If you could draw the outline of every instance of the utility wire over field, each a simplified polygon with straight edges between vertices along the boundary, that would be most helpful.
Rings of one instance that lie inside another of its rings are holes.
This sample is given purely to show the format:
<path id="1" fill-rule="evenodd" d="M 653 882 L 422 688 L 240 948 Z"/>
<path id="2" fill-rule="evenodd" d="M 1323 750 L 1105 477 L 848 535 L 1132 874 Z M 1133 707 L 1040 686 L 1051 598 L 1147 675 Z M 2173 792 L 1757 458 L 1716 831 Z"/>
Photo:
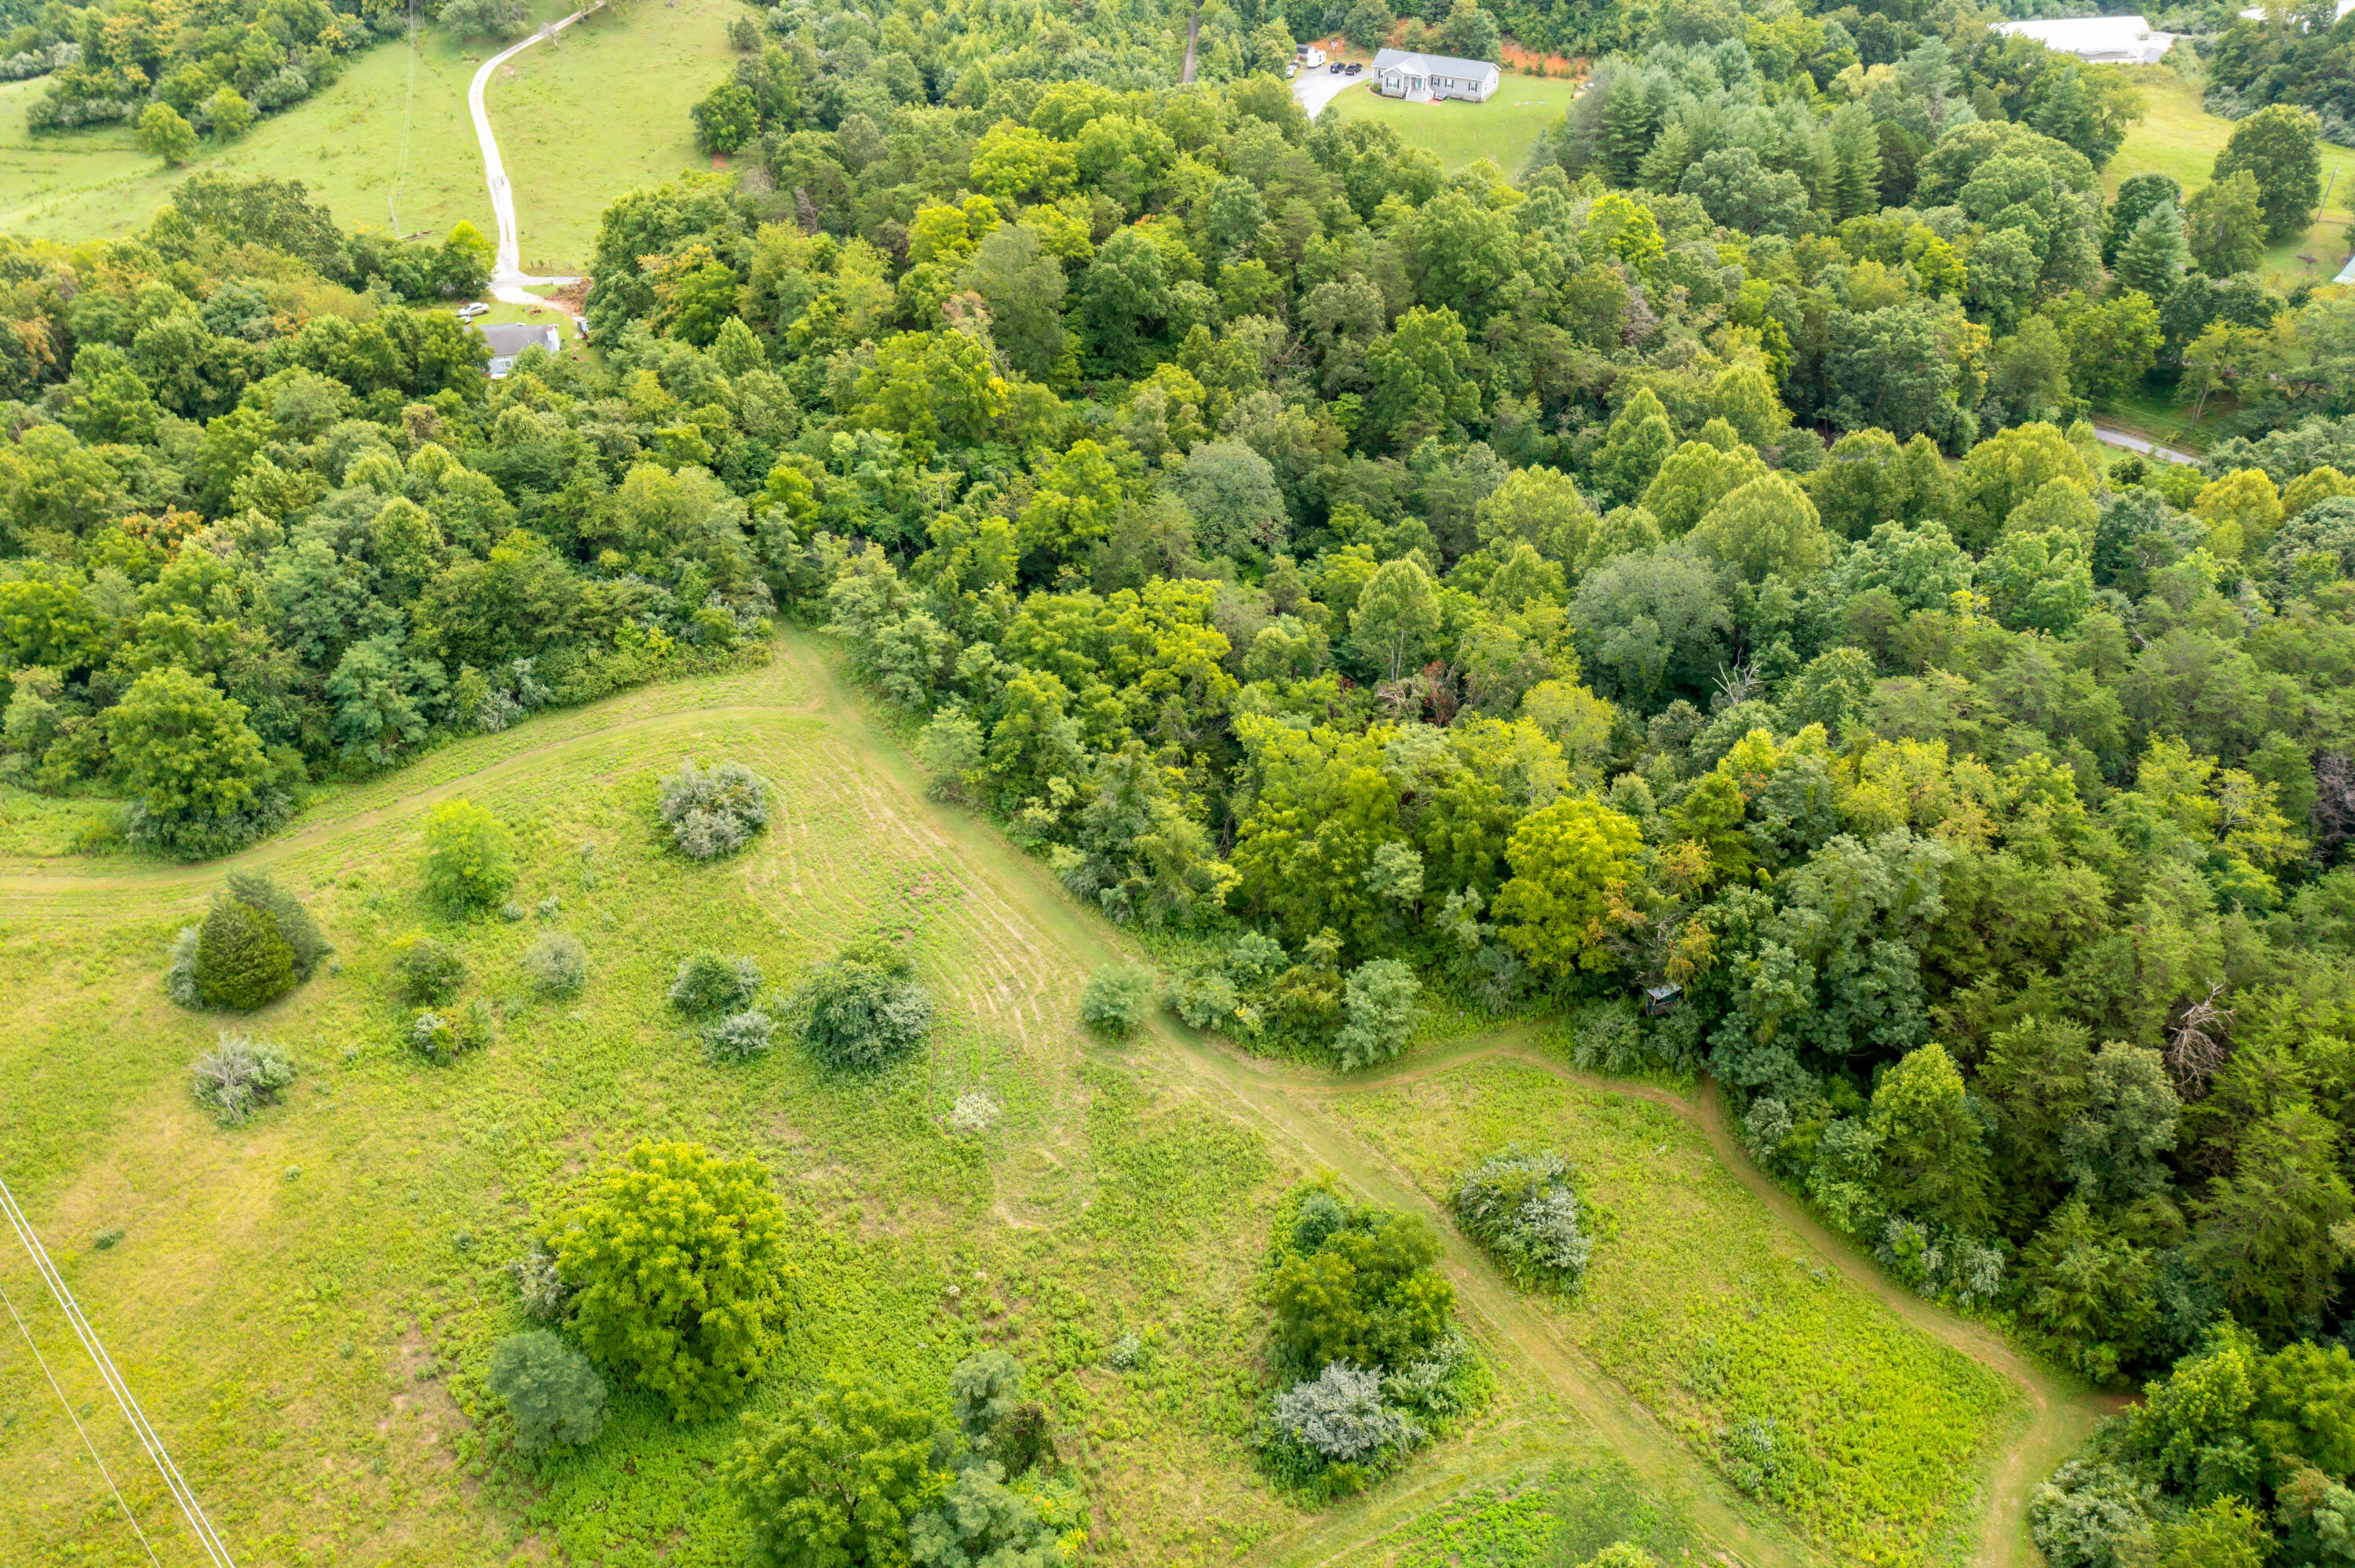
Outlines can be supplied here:
<path id="1" fill-rule="evenodd" d="M 99 1337 L 4 1180 L 0 1181 L 0 1209 L 114 1398 L 180 1510 L 208 1562 L 218 1568 L 234 1568 L 234 1560 Z M 72 1408 L 52 1373 L 49 1382 L 67 1409 L 151 1561 L 156 1557 Z M 10 1300 L 7 1308 L 30 1348 L 31 1337 Z M 34 1354 L 48 1375 L 48 1365 L 36 1348 Z"/>

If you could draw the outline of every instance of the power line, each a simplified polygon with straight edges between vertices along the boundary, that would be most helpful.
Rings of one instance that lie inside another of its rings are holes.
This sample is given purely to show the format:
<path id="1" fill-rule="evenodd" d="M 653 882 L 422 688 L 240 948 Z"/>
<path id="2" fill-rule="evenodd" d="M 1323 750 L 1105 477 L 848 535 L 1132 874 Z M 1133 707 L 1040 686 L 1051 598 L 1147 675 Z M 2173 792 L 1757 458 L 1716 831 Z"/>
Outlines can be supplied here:
<path id="1" fill-rule="evenodd" d="M 161 1566 L 154 1550 L 129 1508 L 111 1473 L 96 1448 L 73 1405 L 60 1386 L 4 1287 L 0 1287 L 0 1303 L 4 1303 L 52 1389 L 56 1393 L 113 1496 L 118 1507 L 153 1563 Z"/>
<path id="2" fill-rule="evenodd" d="M 136 1399 L 5 1182 L 0 1179 L 0 1207 L 62 1310 L 157 1469 L 214 1568 L 235 1568 L 234 1561 Z"/>

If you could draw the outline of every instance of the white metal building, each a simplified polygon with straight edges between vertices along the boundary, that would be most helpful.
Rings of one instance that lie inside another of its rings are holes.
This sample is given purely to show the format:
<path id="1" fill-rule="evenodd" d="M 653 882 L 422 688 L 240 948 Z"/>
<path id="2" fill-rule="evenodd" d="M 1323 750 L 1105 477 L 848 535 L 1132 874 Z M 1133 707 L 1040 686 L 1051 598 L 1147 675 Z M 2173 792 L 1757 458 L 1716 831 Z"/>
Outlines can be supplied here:
<path id="1" fill-rule="evenodd" d="M 2032 37 L 2054 51 L 2073 53 L 2089 63 L 2158 64 L 2178 35 L 2154 31 L 2149 23 L 2139 15 L 2011 22 L 1996 25 L 1999 34 Z"/>
<path id="2" fill-rule="evenodd" d="M 1373 65 L 1375 90 L 1381 95 L 1423 102 L 1447 99 L 1485 101 L 1497 90 L 1501 73 L 1495 63 L 1386 48 L 1378 51 Z"/>

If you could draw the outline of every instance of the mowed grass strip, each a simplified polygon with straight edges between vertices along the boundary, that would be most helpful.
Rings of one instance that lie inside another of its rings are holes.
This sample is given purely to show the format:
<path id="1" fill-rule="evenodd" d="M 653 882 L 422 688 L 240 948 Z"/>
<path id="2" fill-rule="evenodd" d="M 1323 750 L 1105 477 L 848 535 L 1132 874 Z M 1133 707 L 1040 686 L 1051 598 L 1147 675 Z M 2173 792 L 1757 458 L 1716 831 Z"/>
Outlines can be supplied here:
<path id="1" fill-rule="evenodd" d="M 1444 1201 L 1458 1171 L 1508 1143 L 1559 1150 L 1579 1168 L 1580 1193 L 1598 1213 L 1602 1234 L 1582 1296 L 1550 1308 L 1567 1336 L 1603 1369 L 1739 1483 L 1760 1457 L 1756 1436 L 1771 1436 L 1774 1457 L 1764 1478 L 1747 1474 L 1753 1493 L 1775 1503 L 1834 1561 L 1872 1564 L 1961 1563 L 1972 1550 L 1983 1478 L 2019 1407 L 2016 1390 L 1998 1374 L 1913 1330 L 1785 1231 L 1714 1157 L 1702 1133 L 1670 1108 L 1642 1098 L 1572 1085 L 1525 1063 L 1487 1062 L 1395 1088 L 1335 1097 L 1336 1111 L 1433 1197 Z"/>
<path id="2" fill-rule="evenodd" d="M 1083 969 L 1065 938 L 991 890 L 1003 868 L 980 865 L 802 683 L 808 668 L 780 661 L 757 707 L 740 676 L 710 683 L 739 702 L 650 709 L 646 693 L 549 721 L 559 744 L 516 747 L 536 726 L 449 747 L 444 767 L 506 761 L 464 789 L 517 834 L 520 903 L 559 902 L 549 917 L 450 922 L 417 899 L 418 810 L 364 811 L 268 861 L 321 918 L 341 966 L 245 1022 L 181 1012 L 159 991 L 162 948 L 216 880 L 73 891 L 82 919 L 25 918 L 15 896 L 0 908 L 0 984 L 16 1003 L 0 1058 L 12 1087 L 0 1158 L 182 1466 L 248 1561 L 474 1564 L 555 1548 L 567 1562 L 734 1565 L 742 1534 L 710 1478 L 737 1423 L 677 1426 L 648 1401 L 624 1393 L 601 1442 L 538 1473 L 513 1466 L 483 1381 L 492 1343 L 522 1325 L 506 1267 L 570 1187 L 644 1138 L 690 1138 L 769 1163 L 794 1216 L 798 1276 L 785 1353 L 751 1407 L 771 1407 L 830 1367 L 872 1365 L 932 1388 L 973 1348 L 1007 1344 L 1076 1424 L 1102 1536 L 1124 1561 L 1188 1561 L 1201 1544 L 1263 1539 L 1297 1518 L 1253 1482 L 1249 1447 L 1262 1314 L 1251 1284 L 1275 1195 L 1295 1172 L 1210 1105 L 1093 1060 L 1072 1024 Z M 773 981 L 873 930 L 905 939 L 941 1013 L 926 1056 L 867 1081 L 824 1078 L 790 1044 L 743 1067 L 714 1067 L 663 996 L 678 959 L 698 947 L 757 957 Z M 129 1562 L 138 1550 L 29 1358 L 10 1351 L 0 1390 L 0 1562 Z M 776 821 L 736 859 L 699 867 L 668 851 L 652 814 L 657 778 L 684 757 L 745 759 L 777 786 Z M 420 928 L 455 944 L 501 1021 L 492 1047 L 436 1070 L 408 1053 L 389 975 L 395 942 Z M 188 1099 L 186 1067 L 224 1022 L 252 1027 L 288 1046 L 304 1071 L 283 1103 L 240 1129 L 218 1129 Z M 526 987 L 521 951 L 549 927 L 581 937 L 591 973 L 578 999 L 544 1001 Z M 973 1088 L 998 1102 L 999 1123 L 978 1139 L 950 1137 L 940 1118 Z M 62 1323 L 36 1316 L 33 1330 L 79 1404 L 105 1398 L 69 1361 Z M 1103 1367 L 1103 1350 L 1131 1328 L 1153 1347 L 1135 1373 Z M 173 1531 L 167 1498 L 133 1484 L 130 1500 L 151 1534 Z M 118 1477 L 138 1469 L 128 1433 L 99 1423 L 95 1434 Z M 19 1259 L 0 1275 L 20 1303 L 37 1287 Z"/>
<path id="3" fill-rule="evenodd" d="M 1546 79 L 1503 72 L 1497 93 L 1484 104 L 1455 101 L 1422 104 L 1376 96 L 1369 86 L 1370 73 L 1332 101 L 1343 119 L 1363 119 L 1392 125 L 1408 145 L 1428 148 L 1450 174 L 1484 156 L 1493 161 L 1509 176 L 1518 176 L 1540 132 L 1564 115 L 1578 85 L 1564 79 Z"/>

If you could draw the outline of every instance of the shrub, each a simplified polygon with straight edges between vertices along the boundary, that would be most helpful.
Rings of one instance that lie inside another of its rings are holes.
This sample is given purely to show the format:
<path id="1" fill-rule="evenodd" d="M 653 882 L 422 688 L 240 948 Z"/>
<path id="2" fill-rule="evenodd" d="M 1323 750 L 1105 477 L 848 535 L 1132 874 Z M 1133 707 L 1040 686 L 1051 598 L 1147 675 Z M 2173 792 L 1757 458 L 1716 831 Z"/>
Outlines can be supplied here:
<path id="1" fill-rule="evenodd" d="M 1345 989 L 1346 1022 L 1335 1041 L 1339 1065 L 1350 1071 L 1395 1057 L 1404 1046 L 1412 1029 L 1421 980 L 1401 961 L 1385 959 L 1369 961 L 1349 973 Z"/>
<path id="2" fill-rule="evenodd" d="M 197 991 L 206 1003 L 244 1011 L 259 1007 L 293 989 L 295 980 L 293 950 L 266 914 L 225 894 L 218 896 L 198 930 L 195 971 Z"/>
<path id="3" fill-rule="evenodd" d="M 975 1089 L 962 1093 L 944 1119 L 949 1131 L 961 1136 L 980 1134 L 995 1125 L 1001 1112 L 997 1102 L 984 1090 Z"/>
<path id="4" fill-rule="evenodd" d="M 679 1420 L 716 1416 L 751 1385 L 779 1342 L 784 1303 L 783 1215 L 766 1168 L 756 1160 L 725 1160 L 693 1143 L 640 1143 L 621 1169 L 605 1173 L 571 1213 L 557 1242 L 559 1272 L 577 1287 L 573 1319 L 586 1349 L 601 1360 L 631 1372 L 639 1384 L 668 1402 Z"/>
<path id="5" fill-rule="evenodd" d="M 1381 1402 L 1382 1380 L 1377 1373 L 1338 1361 L 1327 1365 L 1317 1377 L 1297 1383 L 1277 1398 L 1274 1417 L 1277 1426 L 1329 1462 L 1345 1463 L 1367 1458 L 1385 1447 L 1419 1439 L 1421 1432 Z"/>
<path id="6" fill-rule="evenodd" d="M 425 821 L 424 889 L 428 899 L 460 912 L 498 906 L 517 880 L 512 838 L 506 828 L 488 810 L 461 799 L 433 806 Z"/>
<path id="7" fill-rule="evenodd" d="M 1134 1331 L 1125 1331 L 1114 1340 L 1108 1352 L 1107 1361 L 1114 1370 L 1125 1371 L 1136 1367 L 1143 1359 L 1144 1348 L 1141 1337 Z"/>
<path id="8" fill-rule="evenodd" d="M 232 872 L 227 879 L 227 895 L 268 916 L 291 950 L 296 981 L 308 981 L 322 959 L 334 951 L 304 906 L 293 895 L 277 886 L 265 873 Z"/>
<path id="9" fill-rule="evenodd" d="M 2028 1510 L 2031 1537 L 2052 1568 L 2118 1568 L 2120 1544 L 2142 1532 L 2161 1507 L 2156 1486 L 2109 1464 L 2080 1459 L 2064 1463 L 2034 1494 Z"/>
<path id="10" fill-rule="evenodd" d="M 1117 1038 L 1128 1037 L 1139 1027 L 1149 1001 L 1150 984 L 1146 976 L 1125 965 L 1106 965 L 1096 969 L 1083 988 L 1080 1006 L 1082 1019 L 1090 1028 Z"/>
<path id="11" fill-rule="evenodd" d="M 698 952 L 679 963 L 667 1000 L 686 1012 L 700 1015 L 743 1008 L 757 996 L 763 978 L 758 964 L 749 957 L 729 957 L 709 952 Z"/>
<path id="12" fill-rule="evenodd" d="M 715 1060 L 738 1063 L 766 1053 L 771 1046 L 775 1022 L 768 1013 L 756 1010 L 748 1010 L 729 1015 L 707 1028 L 704 1037 L 707 1048 Z"/>
<path id="13" fill-rule="evenodd" d="M 529 1252 L 511 1264 L 526 1316 L 536 1321 L 549 1322 L 560 1318 L 571 1294 L 558 1272 L 555 1255 L 536 1240 Z"/>
<path id="14" fill-rule="evenodd" d="M 1441 1251 L 1438 1235 L 1423 1218 L 1369 1205 L 1345 1211 L 1344 1220 L 1305 1253 L 1285 1245 L 1268 1289 L 1274 1309 L 1277 1347 L 1295 1368 L 1320 1368 L 1337 1361 L 1380 1370 L 1409 1364 L 1446 1330 L 1454 1287 L 1434 1267 Z M 1297 1214 L 1278 1232 L 1288 1244 Z"/>
<path id="15" fill-rule="evenodd" d="M 585 947 L 577 937 L 566 932 L 549 931 L 538 938 L 523 954 L 522 963 L 536 987 L 544 996 L 569 997 L 576 994 L 584 987 L 587 972 Z"/>
<path id="16" fill-rule="evenodd" d="M 801 1040 L 824 1065 L 840 1070 L 872 1071 L 914 1050 L 929 1033 L 933 1006 L 927 991 L 912 980 L 912 965 L 904 954 L 887 942 L 872 940 L 852 945 L 832 962 L 814 967 L 796 988 L 790 1003 Z"/>
<path id="17" fill-rule="evenodd" d="M 965 1358 L 951 1372 L 953 1414 L 960 1432 L 975 1447 L 1003 1466 L 1006 1476 L 1019 1477 L 1032 1468 L 1050 1447 L 1044 1410 L 1037 1402 L 1026 1399 L 1024 1372 L 1015 1357 L 1004 1350 L 988 1350 Z"/>
<path id="18" fill-rule="evenodd" d="M 528 911 L 522 903 L 509 899 L 499 906 L 499 915 L 501 919 L 508 923 L 519 923 L 527 917 Z"/>
<path id="19" fill-rule="evenodd" d="M 198 1057 L 191 1068 L 196 1098 L 225 1127 L 240 1126 L 262 1107 L 275 1102 L 280 1092 L 296 1077 L 296 1068 L 283 1052 L 272 1042 L 237 1032 L 222 1031 L 214 1050 Z"/>
<path id="20" fill-rule="evenodd" d="M 557 1446 L 580 1446 L 593 1440 L 604 1425 L 606 1389 L 586 1357 L 544 1329 L 507 1336 L 494 1346 L 488 1384 L 505 1404 L 516 1425 L 516 1447 L 527 1454 L 537 1454 Z"/>
<path id="21" fill-rule="evenodd" d="M 660 786 L 660 819 L 671 829 L 676 845 L 692 859 L 705 861 L 733 853 L 753 834 L 766 828 L 772 817 L 766 785 L 743 764 L 725 761 L 705 773 L 689 759 Z"/>
<path id="22" fill-rule="evenodd" d="M 1383 1376 L 1383 1396 L 1391 1403 L 1437 1415 L 1454 1414 L 1466 1404 L 1459 1384 L 1462 1374 L 1473 1364 L 1470 1350 L 1459 1334 L 1453 1330 L 1433 1343 L 1421 1358 Z"/>
<path id="23" fill-rule="evenodd" d="M 1476 1165 L 1459 1179 L 1450 1202 L 1463 1232 L 1489 1251 L 1521 1285 L 1575 1290 L 1591 1258 L 1593 1243 L 1582 1223 L 1572 1168 L 1553 1151 L 1527 1152 L 1510 1147 Z"/>
<path id="24" fill-rule="evenodd" d="M 164 983 L 167 994 L 176 1004 L 188 1009 L 200 1008 L 204 1003 L 196 971 L 199 934 L 197 927 L 190 926 L 179 929 L 168 950 Z"/>
<path id="25" fill-rule="evenodd" d="M 429 1009 L 418 1009 L 410 1022 L 409 1042 L 411 1047 L 437 1065 L 447 1065 L 458 1056 L 489 1044 L 491 1022 L 488 1007 L 477 998 L 462 1015 L 448 1016 Z"/>
<path id="26" fill-rule="evenodd" d="M 436 939 L 421 934 L 410 937 L 401 945 L 395 959 L 394 969 L 401 1000 L 412 1005 L 438 1004 L 449 1001 L 465 983 L 469 972 L 458 951 Z"/>

